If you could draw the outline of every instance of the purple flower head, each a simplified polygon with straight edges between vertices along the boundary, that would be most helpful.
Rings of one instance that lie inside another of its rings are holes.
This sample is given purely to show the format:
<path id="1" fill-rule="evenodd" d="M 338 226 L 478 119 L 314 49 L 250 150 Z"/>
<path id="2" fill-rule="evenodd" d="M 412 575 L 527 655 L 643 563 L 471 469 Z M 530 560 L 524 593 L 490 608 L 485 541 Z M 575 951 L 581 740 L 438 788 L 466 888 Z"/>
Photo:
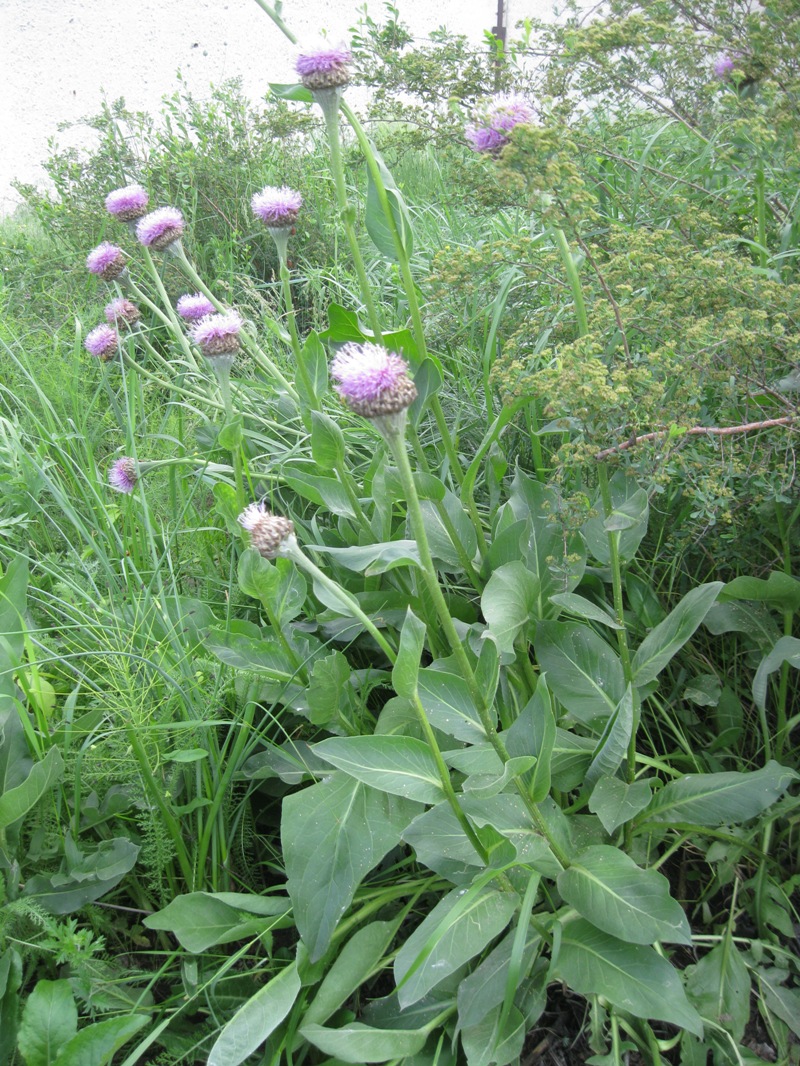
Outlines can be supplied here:
<path id="1" fill-rule="evenodd" d="M 180 238 L 183 232 L 185 223 L 182 214 L 176 207 L 163 207 L 143 216 L 136 227 L 136 237 L 142 245 L 159 251 L 163 250 Z"/>
<path id="2" fill-rule="evenodd" d="M 92 355 L 104 362 L 109 361 L 117 352 L 119 341 L 117 331 L 110 325 L 104 323 L 95 327 L 86 337 L 84 343 L 85 349 Z"/>
<path id="3" fill-rule="evenodd" d="M 239 334 L 243 324 L 240 316 L 235 312 L 230 312 L 223 314 L 215 314 L 206 316 L 192 326 L 190 330 L 190 338 L 200 349 L 203 355 L 211 359 L 221 356 L 232 356 L 240 347 Z"/>
<path id="4" fill-rule="evenodd" d="M 267 186 L 258 193 L 254 194 L 251 201 L 252 210 L 268 227 L 281 229 L 290 228 L 295 224 L 302 202 L 301 194 L 285 186 L 279 187 Z"/>
<path id="5" fill-rule="evenodd" d="M 215 313 L 216 309 L 209 299 L 200 293 L 190 295 L 186 294 L 180 297 L 176 306 L 178 314 L 187 322 L 196 322 Z"/>
<path id="6" fill-rule="evenodd" d="M 88 270 L 105 281 L 113 281 L 121 275 L 126 267 L 124 255 L 121 248 L 106 241 L 101 243 L 88 254 L 86 264 Z"/>
<path id="7" fill-rule="evenodd" d="M 464 130 L 473 150 L 480 152 L 494 152 L 508 143 L 510 131 L 518 125 L 533 123 L 535 119 L 534 109 L 526 98 L 518 94 L 497 94 L 478 107 L 473 117 L 473 122 Z"/>
<path id="8" fill-rule="evenodd" d="M 300 53 L 295 61 L 295 69 L 300 76 L 304 86 L 310 89 L 333 89 L 348 85 L 350 78 L 348 66 L 352 58 L 352 54 L 344 44 L 333 46 L 325 45 Z"/>
<path id="9" fill-rule="evenodd" d="M 113 191 L 106 196 L 105 205 L 108 212 L 121 221 L 128 222 L 141 218 L 146 212 L 149 199 L 148 192 L 140 185 L 134 184 Z"/>
<path id="10" fill-rule="evenodd" d="M 726 53 L 722 53 L 716 59 L 713 66 L 713 71 L 716 77 L 720 79 L 727 79 L 735 67 L 736 63 L 735 57 Z"/>
<path id="11" fill-rule="evenodd" d="M 281 554 L 285 543 L 294 533 L 293 523 L 284 517 L 275 515 L 268 510 L 263 502 L 249 504 L 238 517 L 238 521 L 250 534 L 250 545 L 267 559 L 272 559 Z"/>
<path id="12" fill-rule="evenodd" d="M 359 344 L 351 342 L 344 345 L 335 356 L 331 364 L 331 376 L 338 382 L 337 391 L 351 409 L 367 418 L 373 418 L 405 411 L 417 397 L 417 390 L 408 374 L 409 366 L 400 356 L 372 343 Z"/>
<path id="13" fill-rule="evenodd" d="M 106 319 L 109 324 L 124 327 L 132 327 L 141 317 L 141 313 L 138 307 L 131 301 L 125 298 L 116 298 L 106 305 L 104 310 Z"/>
<path id="14" fill-rule="evenodd" d="M 134 490 L 138 480 L 138 473 L 136 464 L 134 459 L 130 457 L 121 457 L 114 462 L 108 471 L 108 481 L 110 486 L 117 491 L 126 494 L 131 494 Z"/>

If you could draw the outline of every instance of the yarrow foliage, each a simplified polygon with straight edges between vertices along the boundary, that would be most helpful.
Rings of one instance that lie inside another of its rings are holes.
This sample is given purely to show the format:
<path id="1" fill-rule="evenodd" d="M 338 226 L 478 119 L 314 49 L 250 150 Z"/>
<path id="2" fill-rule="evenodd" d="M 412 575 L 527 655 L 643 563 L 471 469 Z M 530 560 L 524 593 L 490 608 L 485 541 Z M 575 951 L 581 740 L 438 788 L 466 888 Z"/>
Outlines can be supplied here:
<path id="1" fill-rule="evenodd" d="M 290 228 L 295 224 L 302 202 L 302 197 L 300 193 L 285 186 L 279 187 L 268 186 L 252 197 L 251 204 L 254 214 L 270 228 Z"/>
<path id="2" fill-rule="evenodd" d="M 180 238 L 184 230 L 185 222 L 179 209 L 172 207 L 164 207 L 156 210 L 144 216 L 139 222 L 136 228 L 136 237 L 142 245 L 160 251 L 164 250 Z"/>
<path id="3" fill-rule="evenodd" d="M 342 87 L 349 83 L 350 77 L 348 66 L 353 56 L 343 43 L 337 46 L 325 46 L 299 53 L 295 63 L 295 69 L 300 76 L 304 86 L 310 89 L 328 89 Z"/>
<path id="4" fill-rule="evenodd" d="M 348 343 L 341 348 L 331 363 L 331 376 L 338 382 L 337 392 L 352 410 L 368 418 L 398 413 L 411 405 L 417 397 L 417 390 L 408 373 L 408 364 L 399 355 L 372 343 Z"/>
<path id="5" fill-rule="evenodd" d="M 250 534 L 250 545 L 267 559 L 272 559 L 281 554 L 281 550 L 288 538 L 294 535 L 294 524 L 288 519 L 271 513 L 263 502 L 249 504 L 238 517 L 238 521 Z"/>
<path id="6" fill-rule="evenodd" d="M 109 361 L 115 354 L 118 348 L 119 338 L 116 329 L 104 323 L 95 327 L 85 338 L 84 347 L 90 354 L 104 362 Z"/>
<path id="7" fill-rule="evenodd" d="M 128 222 L 137 220 L 146 214 L 149 196 L 146 190 L 140 184 L 133 184 L 113 191 L 106 196 L 105 205 L 108 212 L 116 218 L 122 221 Z"/>
<path id="8" fill-rule="evenodd" d="M 478 107 L 473 116 L 473 122 L 465 129 L 465 134 L 473 150 L 480 152 L 492 152 L 498 150 L 508 143 L 510 131 L 518 125 L 529 125 L 535 121 L 534 108 L 526 98 L 518 94 L 497 94 Z"/>
<path id="9" fill-rule="evenodd" d="M 239 349 L 240 345 L 239 335 L 242 327 L 242 318 L 235 312 L 230 313 L 209 315 L 201 319 L 190 328 L 190 336 L 192 340 L 200 349 L 204 356 L 212 359 L 219 356 L 232 355 Z"/>
<path id="10" fill-rule="evenodd" d="M 206 317 L 215 313 L 216 308 L 208 298 L 200 293 L 182 295 L 177 302 L 176 309 L 179 316 L 188 322 L 197 322 Z"/>
<path id="11" fill-rule="evenodd" d="M 113 281 L 121 275 L 126 267 L 125 259 L 121 248 L 109 242 L 105 241 L 92 250 L 87 256 L 86 265 L 89 271 L 105 281 Z"/>
<path id="12" fill-rule="evenodd" d="M 134 490 L 138 480 L 137 466 L 134 459 L 126 456 L 118 459 L 113 463 L 108 473 L 108 481 L 110 486 L 120 493 L 131 494 Z"/>

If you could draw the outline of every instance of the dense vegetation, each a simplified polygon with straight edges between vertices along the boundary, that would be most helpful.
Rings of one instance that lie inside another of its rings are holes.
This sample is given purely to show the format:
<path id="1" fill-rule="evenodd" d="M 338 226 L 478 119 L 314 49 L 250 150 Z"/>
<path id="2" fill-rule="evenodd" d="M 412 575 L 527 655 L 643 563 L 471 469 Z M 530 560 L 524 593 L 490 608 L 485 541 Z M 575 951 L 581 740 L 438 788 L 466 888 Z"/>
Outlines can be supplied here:
<path id="1" fill-rule="evenodd" d="M 796 406 L 800 385 L 800 17 L 792 1 L 608 2 L 586 19 L 577 9 L 555 26 L 524 23 L 508 47 L 476 52 L 447 32 L 416 45 L 389 4 L 383 23 L 364 17 L 352 34 L 351 79 L 371 89 L 366 109 L 318 107 L 307 86 L 278 86 L 255 106 L 230 82 L 203 103 L 177 92 L 156 116 L 132 113 L 118 100 L 93 119 L 98 146 L 88 154 L 52 151 L 50 193 L 21 186 L 26 207 L 0 231 L 0 1064 L 44 1066 L 394 1063 L 415 1066 L 563 1063 L 733 1064 L 800 1061 L 798 782 L 800 557 Z M 404 357 L 419 395 L 405 414 L 372 420 L 356 412 L 331 357 L 372 358 L 372 342 Z M 102 207 L 107 193 L 134 182 L 186 217 L 184 239 L 152 252 Z M 243 319 L 232 369 L 174 310 L 187 292 Z M 265 228 L 250 201 L 265 186 L 298 189 L 304 202 L 292 226 Z M 143 316 L 106 346 L 87 339 L 111 297 L 135 301 Z M 466 137 L 512 99 L 521 110 L 491 151 L 470 151 Z M 121 247 L 127 271 L 106 284 L 86 269 L 87 254 L 102 241 Z"/>

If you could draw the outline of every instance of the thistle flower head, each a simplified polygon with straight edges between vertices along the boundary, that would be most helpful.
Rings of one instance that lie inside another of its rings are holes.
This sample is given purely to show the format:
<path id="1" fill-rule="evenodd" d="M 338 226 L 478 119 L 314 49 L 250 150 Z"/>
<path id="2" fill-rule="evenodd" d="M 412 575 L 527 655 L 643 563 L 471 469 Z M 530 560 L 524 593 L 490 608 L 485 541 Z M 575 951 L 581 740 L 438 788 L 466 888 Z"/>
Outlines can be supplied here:
<path id="1" fill-rule="evenodd" d="M 400 356 L 372 343 L 359 344 L 351 342 L 343 346 L 333 359 L 331 366 L 332 377 L 338 382 L 337 391 L 341 397 L 353 411 L 367 418 L 374 418 L 398 413 L 409 407 L 417 397 L 417 389 L 408 374 L 409 366 Z"/>
<path id="2" fill-rule="evenodd" d="M 142 245 L 160 251 L 164 250 L 180 238 L 184 230 L 185 222 L 179 209 L 172 207 L 164 207 L 153 211 L 141 218 L 136 228 L 136 237 Z"/>
<path id="3" fill-rule="evenodd" d="M 727 53 L 721 53 L 716 59 L 713 66 L 713 71 L 716 77 L 720 79 L 726 79 L 734 69 L 736 64 L 735 57 Z"/>
<path id="4" fill-rule="evenodd" d="M 116 298 L 106 305 L 104 310 L 106 319 L 109 324 L 113 326 L 126 327 L 132 327 L 141 317 L 141 311 L 133 302 L 125 298 Z"/>
<path id="5" fill-rule="evenodd" d="M 136 463 L 134 459 L 128 456 L 117 459 L 111 466 L 108 473 L 108 481 L 110 486 L 117 491 L 126 494 L 131 494 L 134 490 L 139 477 Z"/>
<path id="6" fill-rule="evenodd" d="M 113 281 L 121 275 L 126 268 L 125 258 L 121 248 L 109 242 L 104 241 L 89 253 L 86 260 L 86 266 L 89 271 L 105 281 Z"/>
<path id="7" fill-rule="evenodd" d="M 353 55 L 344 44 L 336 46 L 325 44 L 319 47 L 302 52 L 296 57 L 295 70 L 300 75 L 303 85 L 312 90 L 341 88 L 351 81 L 348 67 Z"/>
<path id="8" fill-rule="evenodd" d="M 534 108 L 526 98 L 518 94 L 497 94 L 479 106 L 474 113 L 472 123 L 465 129 L 465 135 L 474 151 L 482 152 L 493 152 L 503 147 L 508 141 L 511 130 L 518 125 L 532 123 L 535 118 Z"/>
<path id="9" fill-rule="evenodd" d="M 216 308 L 207 297 L 200 293 L 187 294 L 180 297 L 177 302 L 176 309 L 179 316 L 188 322 L 196 322 L 216 312 Z"/>
<path id="10" fill-rule="evenodd" d="M 129 222 L 137 220 L 146 214 L 149 196 L 146 190 L 140 184 L 134 184 L 112 191 L 106 196 L 105 205 L 108 212 L 116 218 L 125 222 Z"/>
<path id="11" fill-rule="evenodd" d="M 190 338 L 200 349 L 203 355 L 211 359 L 223 356 L 232 356 L 240 347 L 239 335 L 243 324 L 241 317 L 234 311 L 223 314 L 216 314 L 208 315 L 196 322 L 190 329 Z"/>
<path id="12" fill-rule="evenodd" d="M 268 227 L 282 229 L 292 227 L 296 222 L 302 202 L 301 194 L 285 186 L 279 187 L 268 186 L 252 196 L 251 204 L 254 214 L 262 220 Z"/>
<path id="13" fill-rule="evenodd" d="M 106 323 L 102 323 L 94 328 L 85 338 L 84 347 L 90 354 L 104 362 L 109 361 L 118 351 L 119 339 L 116 329 Z"/>
<path id="14" fill-rule="evenodd" d="M 291 521 L 281 516 L 274 515 L 268 510 L 263 502 L 249 504 L 238 517 L 238 521 L 250 534 L 250 545 L 267 559 L 272 559 L 281 554 L 286 541 L 294 535 L 294 527 Z"/>

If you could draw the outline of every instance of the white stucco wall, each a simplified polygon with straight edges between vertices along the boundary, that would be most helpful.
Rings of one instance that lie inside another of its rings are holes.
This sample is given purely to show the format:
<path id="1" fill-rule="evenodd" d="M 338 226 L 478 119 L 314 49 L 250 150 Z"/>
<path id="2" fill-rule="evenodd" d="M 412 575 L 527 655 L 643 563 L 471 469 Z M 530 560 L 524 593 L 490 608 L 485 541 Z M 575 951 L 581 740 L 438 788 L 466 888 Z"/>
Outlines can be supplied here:
<path id="1" fill-rule="evenodd" d="M 262 96 L 269 81 L 292 81 L 292 47 L 253 0 L 0 0 L 0 214 L 13 209 L 16 199 L 9 183 L 15 178 L 38 183 L 44 176 L 39 165 L 47 153 L 47 139 L 55 135 L 62 145 L 80 144 L 87 131 L 57 132 L 57 126 L 95 112 L 104 92 L 112 100 L 122 96 L 131 109 L 153 110 L 161 96 L 176 89 L 176 70 L 194 94 L 201 97 L 209 85 L 237 75 L 243 78 L 246 91 L 254 97 Z M 419 38 L 442 25 L 464 34 L 477 43 L 496 22 L 497 0 L 398 0 L 401 18 Z M 313 40 L 323 27 L 333 40 L 346 39 L 357 18 L 357 0 L 285 0 L 282 16 L 301 42 Z M 551 16 L 553 0 L 508 0 L 508 22 L 528 15 L 544 18 Z M 381 22 L 384 9 L 379 0 L 369 0 L 370 16 Z"/>

